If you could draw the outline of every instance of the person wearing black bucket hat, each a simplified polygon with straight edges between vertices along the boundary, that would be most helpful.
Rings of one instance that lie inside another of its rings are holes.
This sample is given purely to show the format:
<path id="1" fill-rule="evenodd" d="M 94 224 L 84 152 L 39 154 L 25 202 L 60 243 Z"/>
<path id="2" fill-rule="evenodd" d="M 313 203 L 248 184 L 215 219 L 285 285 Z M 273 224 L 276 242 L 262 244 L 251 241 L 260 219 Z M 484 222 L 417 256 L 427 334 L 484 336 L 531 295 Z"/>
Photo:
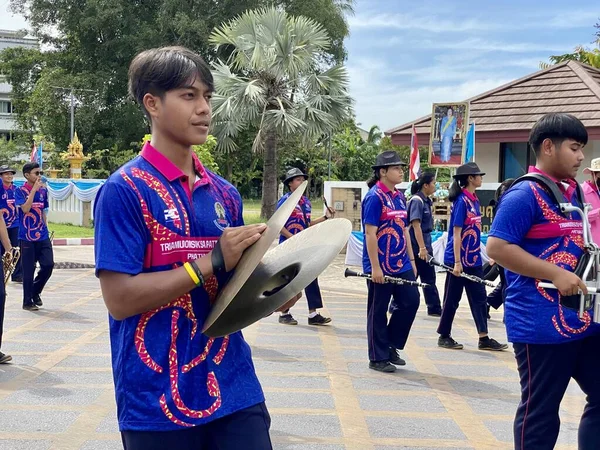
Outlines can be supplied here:
<path id="1" fill-rule="evenodd" d="M 4 189 L 4 187 L 0 185 L 0 208 L 3 212 L 0 216 L 0 241 L 1 247 L 0 247 L 2 255 L 6 252 L 12 252 L 12 245 L 10 241 L 4 218 L 4 211 L 8 208 L 7 203 L 7 194 Z M 6 298 L 6 293 L 4 281 L 4 272 L 3 265 L 0 260 L 0 349 L 1 351 L 2 341 L 3 327 Z M 0 351 L 0 364 L 4 364 L 12 360 L 12 357 Z"/>
<path id="2" fill-rule="evenodd" d="M 15 204 L 15 196 L 16 188 L 13 182 L 13 178 L 16 173 L 16 171 L 7 165 L 2 165 L 0 168 L 0 175 L 6 196 L 6 203 L 1 209 L 8 232 L 12 247 L 19 247 L 19 231 L 18 210 Z M 15 266 L 15 268 L 11 276 L 11 281 L 16 282 L 22 282 L 22 271 L 20 257 Z"/>
<path id="3" fill-rule="evenodd" d="M 325 215 L 315 220 L 311 220 L 312 207 L 310 201 L 306 196 L 302 196 L 281 232 L 279 243 L 283 242 L 287 239 L 309 227 L 320 223 L 335 215 L 335 211 L 328 208 Z M 331 322 L 331 318 L 322 316 L 317 310 L 323 307 L 322 297 L 317 278 L 312 283 L 307 286 L 305 290 L 309 310 L 308 321 L 308 325 L 324 325 Z M 285 174 L 283 184 L 289 188 L 289 192 L 279 199 L 277 206 L 278 209 L 287 199 L 304 181 L 308 179 L 307 175 L 297 168 L 291 168 Z M 279 319 L 279 323 L 290 325 L 298 325 L 297 321 L 291 314 L 289 308 L 280 313 Z M 292 305 L 302 296 L 299 294 L 289 301 L 288 305 Z"/>
<path id="4" fill-rule="evenodd" d="M 419 293 L 415 285 L 384 283 L 384 275 L 415 281 L 416 269 L 408 228 L 407 203 L 404 194 L 394 187 L 403 181 L 403 173 L 402 166 L 406 166 L 395 151 L 387 151 L 378 155 L 373 166 L 374 174 L 367 183 L 370 189 L 362 203 L 362 220 L 365 243 L 363 247 L 363 272 L 371 275 L 371 280 L 367 281 L 368 290 L 367 309 L 367 325 L 369 368 L 380 372 L 394 372 L 397 365 L 406 365 L 405 361 L 398 355 L 398 350 L 403 350 L 419 306 Z M 389 321 L 387 317 L 388 307 L 391 314 Z"/>
<path id="5" fill-rule="evenodd" d="M 455 267 L 453 273 L 447 273 L 442 313 L 437 331 L 439 333 L 438 346 L 449 349 L 462 349 L 463 345 L 456 342 L 451 336 L 452 324 L 464 289 L 466 290 L 470 308 L 479 334 L 478 349 L 500 351 L 508 347 L 488 337 L 486 292 L 483 284 L 477 283 L 460 276 L 463 271 L 468 274 L 483 278 L 483 273 L 480 249 L 481 222 L 480 203 L 475 193 L 476 189 L 482 185 L 482 177 L 486 174 L 479 169 L 475 162 L 469 162 L 459 167 L 453 177 L 454 181 L 449 190 L 449 200 L 453 202 L 450 219 L 448 225 L 448 240 L 444 257 L 444 264 Z"/>

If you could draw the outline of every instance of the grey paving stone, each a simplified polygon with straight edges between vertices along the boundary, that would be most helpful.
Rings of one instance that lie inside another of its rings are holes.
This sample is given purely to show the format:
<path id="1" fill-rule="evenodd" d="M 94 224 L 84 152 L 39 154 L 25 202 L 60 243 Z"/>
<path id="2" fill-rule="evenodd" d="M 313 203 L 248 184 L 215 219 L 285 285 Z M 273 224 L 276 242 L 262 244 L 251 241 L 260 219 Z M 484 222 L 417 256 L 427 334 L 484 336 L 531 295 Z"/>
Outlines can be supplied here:
<path id="1" fill-rule="evenodd" d="M 492 433 L 496 439 L 503 442 L 512 443 L 514 439 L 513 434 L 513 421 L 492 421 L 488 420 L 483 422 Z M 577 443 L 578 424 L 574 423 L 563 422 L 561 425 L 560 432 L 557 441 L 557 445 L 565 445 Z"/>
<path id="2" fill-rule="evenodd" d="M 303 443 L 301 444 L 294 444 L 278 443 L 273 445 L 274 450 L 344 450 L 347 448 L 343 445 L 316 444 Z"/>
<path id="3" fill-rule="evenodd" d="M 426 352 L 428 358 L 434 361 L 454 361 L 477 362 L 494 362 L 496 361 L 501 362 L 500 353 L 479 351 L 454 351 L 439 349 L 436 344 L 437 350 Z"/>
<path id="4" fill-rule="evenodd" d="M 46 384 L 50 385 L 71 384 L 113 384 L 113 380 L 112 371 L 82 371 L 72 372 L 52 371 L 52 370 L 43 373 L 34 380 L 34 384 Z"/>
<path id="5" fill-rule="evenodd" d="M 98 325 L 99 322 L 88 319 L 73 321 L 67 320 L 56 319 L 45 322 L 37 327 L 38 330 L 66 330 L 83 331 L 87 331 L 92 328 Z"/>
<path id="6" fill-rule="evenodd" d="M 432 390 L 431 386 L 424 380 L 417 381 L 404 379 L 397 371 L 394 376 L 388 377 L 361 377 L 353 376 L 353 385 L 356 390 L 391 390 L 414 391 L 428 391 Z"/>
<path id="7" fill-rule="evenodd" d="M 54 433 L 64 433 L 67 429 L 79 416 L 80 412 L 68 411 L 58 411 L 49 409 L 47 410 L 23 411 L 17 411 L 0 410 L 0 432 L 12 432 L 33 433 L 37 432 Z"/>
<path id="8" fill-rule="evenodd" d="M 79 354 L 87 353 L 94 354 L 101 354 L 110 355 L 111 351 L 110 344 L 107 342 L 95 342 L 89 343 L 78 347 L 77 352 Z"/>
<path id="9" fill-rule="evenodd" d="M 448 450 L 448 449 L 457 450 L 474 450 L 474 447 L 418 447 L 418 450 Z M 399 447 L 393 446 L 395 447 L 383 446 L 375 446 L 373 450 L 417 450 L 413 447 Z"/>
<path id="10" fill-rule="evenodd" d="M 284 392 L 265 392 L 266 402 L 267 407 L 272 408 L 285 408 L 320 409 L 334 409 L 335 405 L 331 394 L 317 393 L 312 394 L 308 393 Z"/>
<path id="11" fill-rule="evenodd" d="M 41 343 L 57 341 L 65 341 L 70 342 L 86 333 L 86 331 L 53 331 L 50 330 L 46 331 L 25 331 L 17 334 L 11 339 L 18 340 L 25 340 L 39 342 Z"/>
<path id="12" fill-rule="evenodd" d="M 413 372 L 417 371 L 415 366 L 407 358 L 405 366 L 396 366 L 397 370 L 396 373 L 390 373 L 392 374 L 376 372 L 368 367 L 369 362 L 367 357 L 365 357 L 363 362 L 351 362 L 347 364 L 350 374 L 355 375 L 371 375 L 378 374 L 381 376 L 396 376 L 402 373 Z M 402 355 L 403 358 L 405 355 Z"/>
<path id="13" fill-rule="evenodd" d="M 100 389 L 69 389 L 45 386 L 43 387 L 30 388 L 26 390 L 20 390 L 10 395 L 3 400 L 3 403 L 8 404 L 43 405 L 88 405 L 95 401 L 103 391 Z"/>
<path id="14" fill-rule="evenodd" d="M 43 440 L 23 440 L 17 439 L 13 440 L 5 439 L 0 439 L 0 449 L 5 450 L 46 450 L 50 448 L 53 443 L 51 441 Z"/>
<path id="15" fill-rule="evenodd" d="M 292 343 L 295 345 L 321 345 L 321 339 L 317 336 L 312 335 L 302 336 L 291 336 L 283 337 L 285 336 L 263 335 L 259 334 L 256 340 L 256 346 L 265 345 L 273 345 L 282 346 L 286 343 Z"/>
<path id="16" fill-rule="evenodd" d="M 506 398 L 467 398 L 466 400 L 473 411 L 477 414 L 509 415 L 514 415 L 519 403 L 519 398 L 513 397 Z"/>
<path id="17" fill-rule="evenodd" d="M 3 346 L 2 348 L 5 353 L 11 354 L 11 352 L 43 352 L 44 354 L 55 351 L 61 348 L 67 344 L 54 343 L 50 343 L 22 342 L 14 340 L 10 341 L 3 342 Z"/>
<path id="18" fill-rule="evenodd" d="M 119 433 L 118 424 L 116 413 L 116 410 L 109 413 L 96 428 L 96 432 L 101 433 Z"/>
<path id="19" fill-rule="evenodd" d="M 359 395 L 359 402 L 362 409 L 368 411 L 390 411 L 413 412 L 425 412 L 434 414 L 448 411 L 446 409 L 436 397 L 430 396 L 411 396 L 407 395 L 397 396 L 375 395 Z"/>
<path id="20" fill-rule="evenodd" d="M 355 347 L 359 347 L 367 349 L 367 340 L 366 333 L 364 337 L 352 337 L 354 338 L 346 337 L 339 337 L 339 341 L 342 347 L 346 347 L 350 346 Z"/>
<path id="21" fill-rule="evenodd" d="M 318 389 L 330 389 L 331 386 L 328 378 L 320 376 L 310 377 L 301 376 L 293 377 L 283 377 L 271 376 L 267 374 L 259 374 L 259 378 L 261 385 L 265 388 L 271 387 L 292 389 L 297 388 L 303 389 L 307 388 Z"/>
<path id="22" fill-rule="evenodd" d="M 6 382 L 23 373 L 25 369 L 21 366 L 13 363 L 4 364 L 0 365 L 0 383 Z"/>
<path id="23" fill-rule="evenodd" d="M 339 420 L 336 416 L 326 415 L 292 415 L 280 414 L 272 416 L 271 433 L 273 436 L 322 437 L 320 436 L 333 437 L 342 437 Z"/>
<path id="24" fill-rule="evenodd" d="M 285 345 L 278 348 L 267 348 L 258 346 L 254 346 L 252 350 L 252 356 L 255 358 L 267 359 L 272 358 L 322 358 L 324 357 L 322 349 L 315 347 L 293 348 L 285 347 Z"/>
<path id="25" fill-rule="evenodd" d="M 345 316 L 341 313 L 336 317 L 332 317 L 332 324 L 337 325 L 362 325 L 366 328 L 366 315 L 363 317 L 353 317 Z"/>
<path id="26" fill-rule="evenodd" d="M 108 440 L 89 440 L 82 445 L 79 450 L 123 450 L 123 443 L 119 440 L 110 441 Z"/>
<path id="27" fill-rule="evenodd" d="M 83 367 L 81 368 L 90 367 L 111 367 L 111 360 L 110 356 L 78 356 L 69 356 L 56 365 L 59 367 Z"/>
<path id="28" fill-rule="evenodd" d="M 370 435 L 375 438 L 438 439 L 466 439 L 464 435 L 456 423 L 451 419 L 398 418 L 376 417 L 366 417 L 366 421 L 369 429 Z"/>
<path id="29" fill-rule="evenodd" d="M 469 364 L 452 365 L 436 362 L 436 367 L 442 376 L 463 376 L 467 374 L 471 377 L 504 377 L 509 379 L 513 378 L 518 379 L 518 374 L 505 366 L 501 365 L 494 366 Z"/>
<path id="30" fill-rule="evenodd" d="M 367 360 L 368 362 L 368 351 L 366 345 L 364 348 L 360 349 L 344 349 L 343 351 L 343 355 L 346 360 L 359 361 L 363 361 Z"/>
<path id="31" fill-rule="evenodd" d="M 30 367 L 35 365 L 46 355 L 12 355 L 13 359 L 11 362 L 12 365 L 26 367 Z"/>
<path id="32" fill-rule="evenodd" d="M 482 381 L 454 378 L 449 378 L 448 381 L 459 394 L 463 394 L 473 392 L 481 392 L 489 394 L 497 394 L 499 395 L 507 393 L 512 394 L 520 392 L 520 386 L 517 378 L 513 381 L 494 381 L 490 380 Z"/>
<path id="33" fill-rule="evenodd" d="M 268 373 L 266 374 L 277 372 L 277 373 L 300 372 L 313 372 L 318 373 L 327 371 L 324 363 L 316 361 L 269 361 L 258 359 L 254 359 L 254 364 L 257 371 Z"/>

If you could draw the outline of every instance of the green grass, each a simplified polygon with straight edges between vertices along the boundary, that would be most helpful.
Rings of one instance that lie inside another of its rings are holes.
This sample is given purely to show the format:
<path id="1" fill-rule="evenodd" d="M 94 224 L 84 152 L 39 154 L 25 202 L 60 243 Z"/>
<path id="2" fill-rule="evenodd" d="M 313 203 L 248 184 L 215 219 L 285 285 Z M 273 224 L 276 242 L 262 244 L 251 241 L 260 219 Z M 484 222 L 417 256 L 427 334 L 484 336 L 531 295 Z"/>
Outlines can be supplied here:
<path id="1" fill-rule="evenodd" d="M 244 220 L 246 224 L 252 224 L 264 222 L 266 221 L 260 217 L 261 204 L 261 200 L 247 200 L 247 199 L 243 201 L 244 205 Z M 316 199 L 311 202 L 313 214 L 313 217 L 317 218 L 321 216 L 321 212 L 323 209 L 323 203 L 322 199 Z"/>
<path id="2" fill-rule="evenodd" d="M 65 238 L 89 238 L 94 237 L 94 229 L 69 224 L 53 223 L 49 223 L 48 226 L 50 231 L 54 231 L 55 233 L 54 238 L 64 239 Z"/>

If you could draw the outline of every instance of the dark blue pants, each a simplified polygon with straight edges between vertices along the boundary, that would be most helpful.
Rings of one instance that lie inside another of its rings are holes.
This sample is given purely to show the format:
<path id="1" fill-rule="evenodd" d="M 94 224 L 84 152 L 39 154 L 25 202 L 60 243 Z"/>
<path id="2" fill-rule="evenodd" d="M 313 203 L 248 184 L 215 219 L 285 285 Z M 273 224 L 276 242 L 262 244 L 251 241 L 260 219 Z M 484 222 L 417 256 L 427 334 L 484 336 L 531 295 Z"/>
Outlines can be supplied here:
<path id="1" fill-rule="evenodd" d="M 415 260 L 417 270 L 417 274 L 421 282 L 428 284 L 430 287 L 423 289 L 426 304 L 428 313 L 441 313 L 441 304 L 438 290 L 436 286 L 436 277 L 435 268 L 417 256 Z"/>
<path id="2" fill-rule="evenodd" d="M 23 305 L 31 304 L 35 296 L 41 294 L 52 273 L 54 265 L 52 244 L 48 238 L 47 240 L 33 242 L 21 240 L 20 242 L 23 273 Z M 34 280 L 35 268 L 38 261 L 40 265 L 40 269 Z"/>
<path id="3" fill-rule="evenodd" d="M 368 351 L 370 361 L 389 361 L 389 348 L 404 349 L 410 330 L 418 309 L 420 300 L 418 289 L 414 286 L 387 283 L 383 284 L 377 284 L 367 280 L 368 292 L 367 317 Z M 412 270 L 410 270 L 395 276 L 414 281 L 415 277 Z M 387 316 L 388 306 L 391 314 L 389 322 Z"/>
<path id="4" fill-rule="evenodd" d="M 323 307 L 322 298 L 320 288 L 318 283 L 318 279 L 316 279 L 305 288 L 305 293 L 307 300 L 309 310 L 312 309 L 319 309 Z"/>
<path id="5" fill-rule="evenodd" d="M 162 450 L 166 449 L 187 450 L 271 450 L 272 446 L 269 434 L 271 419 L 264 403 L 256 405 L 216 420 L 205 425 L 173 431 L 125 431 L 121 433 L 124 450 Z"/>
<path id="6" fill-rule="evenodd" d="M 437 332 L 442 336 L 450 336 L 452 328 L 453 321 L 463 293 L 463 289 L 466 289 L 467 296 L 474 321 L 476 325 L 478 333 L 487 333 L 487 296 L 485 288 L 483 284 L 470 281 L 462 277 L 457 277 L 447 272 L 445 288 L 444 302 L 440 321 Z M 464 268 L 464 272 L 468 274 L 483 278 L 483 268 L 481 266 L 477 267 Z"/>
<path id="7" fill-rule="evenodd" d="M 3 326 L 5 310 L 6 298 L 6 294 L 4 282 L 4 275 L 3 264 L 0 263 L 0 321 L 0 349 L 1 351 L 2 344 Z M 4 252 L 2 250 L 2 255 Z"/>
<path id="8" fill-rule="evenodd" d="M 575 380 L 586 395 L 587 402 L 580 422 L 578 436 L 578 450 L 600 450 L 600 335 L 563 344 L 513 344 L 519 372 L 522 392 L 514 423 L 514 441 L 516 450 L 549 450 L 554 448 L 558 437 L 560 424 L 559 407 L 571 378 Z"/>

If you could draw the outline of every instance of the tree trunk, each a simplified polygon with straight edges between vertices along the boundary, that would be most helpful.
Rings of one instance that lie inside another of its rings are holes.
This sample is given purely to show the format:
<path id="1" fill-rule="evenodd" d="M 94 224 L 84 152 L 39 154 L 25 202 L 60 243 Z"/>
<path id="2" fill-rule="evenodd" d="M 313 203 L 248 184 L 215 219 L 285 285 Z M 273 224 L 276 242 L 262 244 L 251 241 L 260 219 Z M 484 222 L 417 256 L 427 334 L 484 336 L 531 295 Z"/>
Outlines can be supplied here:
<path id="1" fill-rule="evenodd" d="M 277 201 L 278 181 L 277 148 L 277 141 L 275 131 L 270 131 L 266 133 L 263 172 L 263 180 L 262 199 L 261 216 L 266 219 L 269 219 L 275 212 Z"/>

